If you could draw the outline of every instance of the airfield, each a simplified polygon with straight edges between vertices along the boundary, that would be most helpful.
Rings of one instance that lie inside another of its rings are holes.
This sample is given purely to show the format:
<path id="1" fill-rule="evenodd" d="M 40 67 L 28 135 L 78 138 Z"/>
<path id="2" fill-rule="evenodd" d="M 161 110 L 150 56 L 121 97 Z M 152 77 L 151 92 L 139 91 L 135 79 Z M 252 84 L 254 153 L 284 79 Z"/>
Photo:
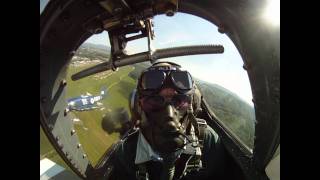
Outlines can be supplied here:
<path id="1" fill-rule="evenodd" d="M 76 112 L 69 112 L 68 115 L 73 122 L 77 134 L 81 144 L 87 154 L 89 160 L 95 165 L 99 159 L 112 144 L 118 140 L 120 136 L 119 132 L 109 129 L 109 134 L 102 126 L 102 121 L 106 116 L 114 122 L 113 125 L 118 127 L 116 115 L 111 114 L 122 108 L 129 112 L 129 104 L 128 100 L 131 92 L 135 87 L 136 81 L 131 77 L 128 74 L 134 70 L 134 66 L 128 66 L 120 68 L 117 72 L 109 71 L 101 73 L 76 81 L 71 80 L 71 75 L 83 69 L 87 68 L 96 64 L 96 61 L 85 63 L 71 64 L 69 67 L 67 77 L 67 98 L 75 97 L 88 92 L 91 94 L 99 94 L 102 86 L 107 87 L 107 96 L 99 102 L 103 103 L 104 108 L 101 108 L 90 111 Z M 40 126 L 40 159 L 47 158 L 67 168 L 67 166 L 52 147 Z"/>

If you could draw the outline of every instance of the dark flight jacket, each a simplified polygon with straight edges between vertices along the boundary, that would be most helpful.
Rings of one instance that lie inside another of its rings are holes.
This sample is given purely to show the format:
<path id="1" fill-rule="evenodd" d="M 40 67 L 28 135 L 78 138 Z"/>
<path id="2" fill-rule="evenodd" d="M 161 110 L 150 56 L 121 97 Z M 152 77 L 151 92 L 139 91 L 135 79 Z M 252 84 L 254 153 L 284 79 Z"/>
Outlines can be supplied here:
<path id="1" fill-rule="evenodd" d="M 202 180 L 210 179 L 214 177 L 218 176 L 222 173 L 224 165 L 223 159 L 224 153 L 220 139 L 216 133 L 211 127 L 207 126 L 205 130 L 203 147 L 201 160 L 204 168 L 195 174 L 188 174 L 181 180 L 186 180 L 193 179 Z M 124 140 L 117 148 L 113 157 L 114 171 L 111 180 L 136 180 L 136 172 L 138 168 L 135 162 L 137 143 L 139 132 L 137 131 Z M 161 171 L 161 163 L 151 161 L 147 163 L 147 167 L 150 180 L 157 180 Z"/>

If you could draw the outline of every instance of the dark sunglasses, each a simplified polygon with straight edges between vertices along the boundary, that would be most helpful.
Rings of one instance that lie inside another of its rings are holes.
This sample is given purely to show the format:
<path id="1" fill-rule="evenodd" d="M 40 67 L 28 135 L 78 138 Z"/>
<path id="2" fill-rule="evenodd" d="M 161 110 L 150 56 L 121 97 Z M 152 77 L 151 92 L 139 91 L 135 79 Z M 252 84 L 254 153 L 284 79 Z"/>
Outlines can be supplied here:
<path id="1" fill-rule="evenodd" d="M 163 96 L 158 95 L 146 96 L 142 97 L 140 102 L 142 110 L 146 112 L 153 112 L 158 111 L 166 107 L 166 105 L 170 104 L 174 106 L 176 109 L 180 110 L 182 109 L 183 110 L 187 109 L 191 102 L 191 95 L 177 94 L 173 96 L 172 97 L 170 101 L 166 100 Z"/>
<path id="2" fill-rule="evenodd" d="M 191 90 L 193 86 L 193 83 L 191 75 L 186 71 L 182 71 L 162 70 L 151 70 L 144 72 L 141 77 L 141 81 L 140 83 L 142 90 L 147 90 L 155 91 L 161 89 L 166 80 L 169 79 L 171 82 L 175 90 L 179 91 L 178 92 Z"/>

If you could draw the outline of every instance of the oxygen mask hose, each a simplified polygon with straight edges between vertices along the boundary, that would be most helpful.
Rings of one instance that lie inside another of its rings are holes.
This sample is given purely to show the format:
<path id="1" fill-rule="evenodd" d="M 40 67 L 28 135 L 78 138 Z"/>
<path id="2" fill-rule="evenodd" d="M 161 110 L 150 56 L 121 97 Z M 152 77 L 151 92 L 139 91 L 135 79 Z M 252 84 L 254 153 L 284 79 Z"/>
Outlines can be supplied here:
<path id="1" fill-rule="evenodd" d="M 168 156 L 163 159 L 163 168 L 160 178 L 160 180 L 173 180 L 174 175 L 175 171 L 175 160 L 176 160 L 175 156 L 171 156 L 174 154 Z"/>
<path id="2" fill-rule="evenodd" d="M 192 106 L 193 105 L 189 105 L 187 112 L 188 118 L 191 122 L 191 123 L 194 127 L 195 129 L 195 133 L 198 138 L 199 136 L 199 129 L 198 124 L 196 118 L 193 113 L 194 112 Z"/>
<path id="3" fill-rule="evenodd" d="M 167 166 L 169 165 L 164 165 L 160 180 L 173 180 L 175 169 L 174 163 L 173 165 Z"/>

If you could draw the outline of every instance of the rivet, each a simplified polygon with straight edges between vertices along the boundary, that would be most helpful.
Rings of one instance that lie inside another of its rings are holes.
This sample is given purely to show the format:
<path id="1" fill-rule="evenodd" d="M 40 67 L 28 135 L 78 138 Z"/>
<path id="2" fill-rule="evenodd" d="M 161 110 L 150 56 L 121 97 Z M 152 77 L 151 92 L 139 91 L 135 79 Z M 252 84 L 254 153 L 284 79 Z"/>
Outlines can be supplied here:
<path id="1" fill-rule="evenodd" d="M 102 30 L 104 29 L 98 28 L 94 30 L 94 34 L 100 34 L 100 33 L 104 31 Z"/>
<path id="2" fill-rule="evenodd" d="M 248 70 L 247 66 L 244 64 L 243 67 L 244 70 Z"/>
<path id="3" fill-rule="evenodd" d="M 68 116 L 67 115 L 69 111 L 69 109 L 67 107 L 64 111 L 64 116 Z"/>
<path id="4" fill-rule="evenodd" d="M 41 100 L 42 103 L 46 103 L 47 102 L 47 98 L 46 97 L 42 97 Z"/>
<path id="5" fill-rule="evenodd" d="M 63 22 L 67 22 L 70 18 L 70 16 L 68 12 L 66 12 L 62 17 Z"/>
<path id="6" fill-rule="evenodd" d="M 73 129 L 71 131 L 71 135 L 74 135 L 76 131 Z"/>
<path id="7" fill-rule="evenodd" d="M 171 10 L 167 10 L 165 14 L 168 16 L 170 16 L 170 17 L 174 15 L 174 11 L 170 9 Z"/>
<path id="8" fill-rule="evenodd" d="M 49 118 L 50 117 L 50 113 L 46 112 L 44 114 L 46 118 Z"/>
<path id="9" fill-rule="evenodd" d="M 49 129 L 52 131 L 54 130 L 52 129 L 54 129 L 52 124 L 48 124 Z"/>
<path id="10" fill-rule="evenodd" d="M 81 146 L 80 142 L 78 145 L 77 143 L 77 148 L 80 148 Z"/>
<path id="11" fill-rule="evenodd" d="M 59 141 L 58 140 L 58 145 L 61 149 L 62 148 L 64 147 L 62 143 Z"/>
<path id="12" fill-rule="evenodd" d="M 92 4 L 93 3 L 89 0 L 88 0 L 83 3 L 87 6 L 88 6 Z"/>
<path id="13" fill-rule="evenodd" d="M 222 34 L 226 32 L 224 27 L 223 26 L 219 26 L 218 28 L 218 32 Z"/>
<path id="14" fill-rule="evenodd" d="M 116 13 L 120 13 L 122 10 L 122 8 L 115 8 L 114 11 Z"/>
<path id="15" fill-rule="evenodd" d="M 64 78 L 61 82 L 61 86 L 66 86 L 67 84 L 67 82 Z"/>
<path id="16" fill-rule="evenodd" d="M 75 51 L 70 51 L 69 55 L 70 53 L 70 56 L 72 56 L 77 52 Z"/>
<path id="17" fill-rule="evenodd" d="M 83 158 L 86 158 L 86 154 L 83 154 Z"/>

